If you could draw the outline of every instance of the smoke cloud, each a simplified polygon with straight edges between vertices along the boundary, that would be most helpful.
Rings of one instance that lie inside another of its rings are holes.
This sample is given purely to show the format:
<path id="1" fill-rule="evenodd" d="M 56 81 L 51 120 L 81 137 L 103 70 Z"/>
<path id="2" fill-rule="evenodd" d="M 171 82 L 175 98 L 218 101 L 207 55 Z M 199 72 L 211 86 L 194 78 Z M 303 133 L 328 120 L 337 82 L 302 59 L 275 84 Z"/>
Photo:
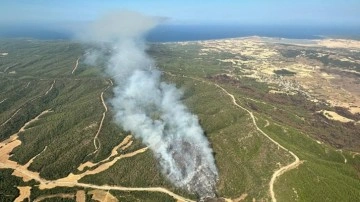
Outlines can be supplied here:
<path id="1" fill-rule="evenodd" d="M 114 91 L 115 97 L 111 100 L 115 113 L 115 121 L 127 131 L 131 132 L 152 150 L 158 160 L 163 173 L 175 186 L 187 189 L 190 192 L 198 194 L 200 198 L 215 197 L 215 187 L 218 175 L 211 149 L 202 129 L 199 124 L 197 116 L 191 114 L 180 100 L 182 93 L 173 85 L 161 81 L 161 72 L 154 68 L 156 63 L 145 53 L 146 44 L 143 39 L 146 32 L 157 25 L 159 19 L 142 15 L 138 13 L 124 11 L 120 13 L 111 14 L 95 22 L 83 37 L 89 42 L 96 43 L 100 49 L 87 54 L 87 62 L 95 62 L 98 56 L 104 55 L 96 51 L 105 50 L 110 53 L 107 63 L 107 73 L 113 76 L 115 84 Z"/>

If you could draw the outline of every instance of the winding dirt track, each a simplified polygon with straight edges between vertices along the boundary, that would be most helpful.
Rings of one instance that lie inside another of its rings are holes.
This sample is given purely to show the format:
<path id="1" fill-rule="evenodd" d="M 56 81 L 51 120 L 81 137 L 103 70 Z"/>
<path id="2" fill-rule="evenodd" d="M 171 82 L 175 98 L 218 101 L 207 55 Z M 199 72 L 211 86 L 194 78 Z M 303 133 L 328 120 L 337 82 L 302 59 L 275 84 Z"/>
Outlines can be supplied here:
<path id="1" fill-rule="evenodd" d="M 347 160 L 344 154 L 343 155 L 343 151 L 340 149 L 335 151 L 339 151 L 341 155 L 344 159 L 344 162 L 346 165 L 347 161 Z"/>
<path id="2" fill-rule="evenodd" d="M 104 120 L 106 116 L 108 109 L 103 96 L 105 91 L 113 85 L 113 83 L 110 78 L 109 83 L 110 81 L 110 85 L 105 88 L 101 93 L 100 97 L 102 104 L 104 108 L 104 112 L 102 113 L 102 117 L 100 122 L 99 127 L 96 134 L 95 135 L 93 142 L 95 148 L 94 152 L 90 153 L 88 156 L 97 153 L 101 146 L 101 144 L 98 138 L 98 137 L 102 128 Z M 98 142 L 98 146 L 97 144 Z"/>
<path id="3" fill-rule="evenodd" d="M 245 108 L 238 104 L 233 94 L 230 93 L 225 89 L 219 85 L 215 83 L 209 82 L 202 79 L 190 77 L 184 75 L 181 77 L 187 78 L 205 83 L 212 85 L 214 85 L 218 88 L 220 89 L 232 99 L 232 103 L 236 106 L 245 111 L 249 114 L 252 120 L 253 124 L 258 132 L 259 132 L 276 145 L 280 148 L 284 150 L 294 157 L 295 160 L 291 163 L 287 165 L 280 168 L 274 172 L 271 179 L 269 183 L 269 191 L 271 196 L 272 202 L 276 202 L 277 201 L 275 195 L 274 188 L 274 184 L 277 178 L 286 172 L 299 166 L 302 162 L 294 153 L 283 146 L 279 143 L 277 142 L 264 132 L 258 127 L 256 122 L 256 118 L 251 111 Z M 168 72 L 163 72 L 171 76 L 178 76 Z"/>
<path id="4" fill-rule="evenodd" d="M 105 110 L 102 114 L 102 118 L 100 122 L 99 127 L 93 141 L 95 149 L 95 151 L 91 154 L 95 153 L 100 149 L 101 145 L 101 144 L 98 138 L 99 135 L 102 127 L 103 125 L 104 120 L 106 116 L 106 114 L 108 110 L 103 97 L 104 91 L 101 94 L 100 99 L 101 97 L 101 101 Z M 98 145 L 96 144 L 97 142 L 98 144 Z"/>
<path id="5" fill-rule="evenodd" d="M 76 70 L 78 66 L 80 57 L 77 59 L 77 60 L 75 65 L 72 71 L 72 73 L 73 75 Z"/>
<path id="6" fill-rule="evenodd" d="M 48 90 L 46 91 L 44 95 L 40 95 L 36 96 L 33 98 L 27 101 L 23 104 L 20 107 L 13 115 L 12 113 L 12 116 L 3 123 L 0 126 L 3 126 L 11 120 L 23 107 L 26 103 L 31 102 L 36 99 L 46 95 L 51 91 L 56 81 L 54 80 L 52 84 Z M 29 86 L 30 82 L 28 82 L 27 86 L 24 88 L 27 88 Z M 6 100 L 7 100 L 7 98 L 3 100 L 0 103 L 0 104 Z"/>
<path id="7" fill-rule="evenodd" d="M 117 150 L 120 148 L 123 150 L 125 150 L 127 146 L 132 144 L 133 141 L 131 140 L 132 136 L 131 135 L 127 135 L 129 136 L 125 137 L 121 143 L 113 148 L 110 155 L 107 158 L 100 161 L 96 163 L 94 163 L 90 161 L 88 161 L 79 165 L 79 167 L 77 168 L 79 171 L 83 171 L 86 167 L 91 168 L 92 168 L 100 164 L 102 164 L 108 161 L 110 161 L 111 158 L 116 156 L 119 154 Z"/>
<path id="8" fill-rule="evenodd" d="M 24 86 L 25 89 L 28 88 L 29 84 L 30 86 L 31 80 L 30 83 L 29 81 L 25 87 Z"/>
<path id="9" fill-rule="evenodd" d="M 46 145 L 43 150 L 28 161 L 24 166 L 25 168 L 29 168 L 29 167 L 33 162 L 36 158 L 44 152 L 46 151 L 47 147 Z"/>
<path id="10" fill-rule="evenodd" d="M 22 108 L 19 108 L 12 116 L 3 123 L 0 125 L 3 126 L 13 118 Z"/>
<path id="11" fill-rule="evenodd" d="M 48 89 L 44 95 L 47 95 L 52 89 L 56 81 L 55 79 L 52 84 L 49 89 Z"/>
<path id="12" fill-rule="evenodd" d="M 7 98 L 3 99 L 1 102 L 0 100 L 0 104 L 7 100 Z"/>
<path id="13" fill-rule="evenodd" d="M 277 178 L 284 173 L 290 170 L 295 168 L 299 165 L 300 165 L 302 161 L 300 161 L 297 155 L 296 155 L 291 151 L 287 149 L 280 144 L 274 140 L 259 128 L 257 125 L 255 117 L 252 112 L 245 108 L 239 105 L 236 101 L 235 97 L 227 91 L 222 87 L 217 84 L 213 84 L 219 88 L 229 96 L 232 98 L 232 101 L 234 105 L 246 111 L 251 117 L 253 123 L 257 131 L 258 131 L 275 144 L 280 148 L 291 154 L 295 159 L 295 161 L 290 164 L 287 165 L 282 167 L 274 172 L 271 179 L 269 184 L 270 188 L 269 190 L 273 202 L 277 202 L 275 195 L 274 188 L 274 184 Z"/>

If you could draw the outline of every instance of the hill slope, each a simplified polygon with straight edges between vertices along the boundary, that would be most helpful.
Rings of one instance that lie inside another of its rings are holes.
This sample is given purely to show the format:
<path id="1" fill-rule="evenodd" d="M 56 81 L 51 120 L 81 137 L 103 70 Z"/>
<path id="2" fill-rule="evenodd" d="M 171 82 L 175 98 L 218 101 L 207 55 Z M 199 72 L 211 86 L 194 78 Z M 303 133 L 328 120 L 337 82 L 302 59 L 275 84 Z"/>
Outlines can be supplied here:
<path id="1" fill-rule="evenodd" d="M 148 52 L 156 61 L 163 74 L 163 79 L 174 84 L 183 91 L 183 101 L 198 118 L 212 146 L 219 171 L 217 190 L 219 198 L 249 201 L 257 200 L 274 201 L 315 201 L 321 199 L 329 201 L 353 201 L 360 197 L 360 159 L 358 143 L 359 139 L 359 115 L 343 108 L 326 104 L 325 93 L 317 95 L 301 88 L 285 88 L 289 79 L 302 85 L 306 77 L 301 77 L 308 67 L 317 66 L 329 74 L 340 74 L 338 70 L 355 71 L 359 64 L 347 66 L 343 63 L 337 63 L 338 59 L 332 57 L 329 65 L 322 56 L 314 58 L 317 53 L 336 51 L 336 57 L 346 54 L 356 62 L 359 54 L 322 47 L 302 47 L 250 39 L 239 39 L 184 43 L 152 44 Z M 117 126 L 112 120 L 112 108 L 106 101 L 112 97 L 112 78 L 102 74 L 102 67 L 87 66 L 83 61 L 84 48 L 78 44 L 65 41 L 18 40 L 0 40 L 0 52 L 9 53 L 0 55 L 0 90 L 0 150 L 1 186 L 0 200 L 13 201 L 18 197 L 27 198 L 31 201 L 38 199 L 80 201 L 101 200 L 106 197 L 122 201 L 151 201 L 196 200 L 196 196 L 175 188 L 163 177 L 151 152 L 141 142 Z M 352 122 L 341 122 L 318 111 L 322 110 L 331 111 L 348 118 Z M 294 56 L 302 51 L 306 53 L 301 58 Z M 307 74 L 318 74 L 314 71 Z M 275 76 L 295 72 L 288 75 Z M 315 97 L 320 101 L 314 102 Z"/>

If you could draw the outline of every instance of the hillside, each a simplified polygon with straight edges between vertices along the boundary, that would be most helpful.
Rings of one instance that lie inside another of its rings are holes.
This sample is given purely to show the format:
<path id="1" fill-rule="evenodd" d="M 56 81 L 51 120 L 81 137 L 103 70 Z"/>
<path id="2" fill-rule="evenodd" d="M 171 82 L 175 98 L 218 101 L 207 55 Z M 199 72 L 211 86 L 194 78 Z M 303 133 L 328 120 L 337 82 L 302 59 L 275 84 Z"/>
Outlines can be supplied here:
<path id="1" fill-rule="evenodd" d="M 254 37 L 250 38 L 174 43 L 152 43 L 147 53 L 153 57 L 162 73 L 162 79 L 175 85 L 183 91 L 182 100 L 192 113 L 196 114 L 213 149 L 219 173 L 217 192 L 220 201 L 319 201 L 354 201 L 360 197 L 360 94 L 359 89 L 360 55 L 358 42 L 337 40 L 298 41 Z M 74 42 L 64 41 L 45 41 L 22 39 L 0 39 L 0 201 L 26 200 L 31 201 L 185 201 L 197 200 L 197 196 L 176 188 L 164 178 L 151 151 L 137 139 L 114 123 L 113 118 L 114 113 L 109 101 L 112 97 L 113 82 L 111 76 L 105 74 L 102 67 L 86 65 L 83 56 L 88 48 Z"/>

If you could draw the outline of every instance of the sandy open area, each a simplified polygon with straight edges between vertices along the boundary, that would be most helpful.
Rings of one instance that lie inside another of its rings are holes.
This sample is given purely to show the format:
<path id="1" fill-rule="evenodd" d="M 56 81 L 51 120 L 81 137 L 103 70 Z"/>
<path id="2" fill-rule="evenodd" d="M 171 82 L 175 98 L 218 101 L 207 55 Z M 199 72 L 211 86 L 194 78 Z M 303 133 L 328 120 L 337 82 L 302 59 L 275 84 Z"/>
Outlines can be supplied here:
<path id="1" fill-rule="evenodd" d="M 20 192 L 18 197 L 13 201 L 15 202 L 22 202 L 26 199 L 29 199 L 30 201 L 31 188 L 30 186 L 26 186 L 24 187 L 16 187 L 18 188 Z"/>
<path id="2" fill-rule="evenodd" d="M 339 121 L 345 123 L 350 122 L 354 122 L 354 120 L 344 117 L 336 113 L 336 112 L 324 110 L 322 110 L 318 112 L 320 113 L 326 117 L 326 118 L 330 120 Z"/>
<path id="3" fill-rule="evenodd" d="M 293 95 L 299 93 L 306 95 L 309 100 L 316 102 L 323 101 L 334 107 L 343 107 L 353 114 L 360 113 L 360 85 L 357 77 L 352 75 L 360 75 L 358 71 L 337 67 L 331 67 L 331 71 L 322 71 L 325 67 L 321 60 L 312 59 L 307 55 L 306 50 L 310 49 L 314 55 L 310 56 L 319 58 L 327 56 L 334 60 L 351 62 L 355 66 L 360 66 L 360 61 L 348 56 L 341 56 L 348 53 L 334 48 L 341 48 L 349 50 L 356 49 L 360 49 L 360 41 L 340 39 L 304 40 L 297 40 L 276 38 L 256 37 L 245 37 L 225 40 L 217 40 L 194 42 L 202 46 L 199 52 L 199 57 L 207 57 L 202 54 L 207 54 L 221 52 L 233 53 L 233 57 L 217 59 L 218 61 L 226 64 L 238 69 L 242 72 L 241 76 L 255 79 L 255 80 L 269 84 L 272 88 L 268 93 L 281 93 L 289 95 Z M 290 49 L 296 49 L 296 57 L 288 58 L 282 56 L 281 51 Z M 278 76 L 275 72 L 285 69 L 296 74 L 290 76 Z M 235 78 L 239 75 L 230 71 L 225 75 L 231 75 L 230 78 Z M 349 121 L 336 116 L 337 121 Z M 318 50 L 324 52 L 314 52 L 314 46 Z"/>
<path id="4" fill-rule="evenodd" d="M 85 192 L 84 190 L 78 190 L 76 193 L 76 202 L 85 202 L 86 201 L 86 197 Z"/>
<path id="5" fill-rule="evenodd" d="M 118 202 L 117 198 L 112 195 L 108 192 L 101 190 L 94 190 L 87 193 L 91 195 L 92 195 L 92 200 L 94 200 L 100 202 Z"/>

